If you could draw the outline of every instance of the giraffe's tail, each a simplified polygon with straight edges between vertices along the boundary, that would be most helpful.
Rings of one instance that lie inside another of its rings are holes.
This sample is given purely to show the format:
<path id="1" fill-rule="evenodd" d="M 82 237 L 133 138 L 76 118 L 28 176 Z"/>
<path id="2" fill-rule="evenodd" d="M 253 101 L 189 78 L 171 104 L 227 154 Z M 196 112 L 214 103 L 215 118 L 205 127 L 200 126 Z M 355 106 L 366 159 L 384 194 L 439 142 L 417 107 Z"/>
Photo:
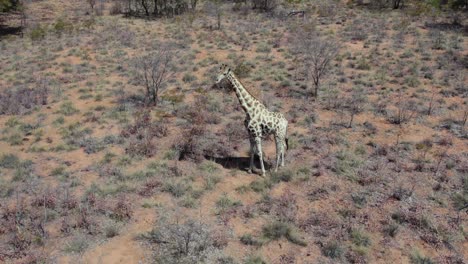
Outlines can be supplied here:
<path id="1" fill-rule="evenodd" d="M 287 138 L 285 138 L 286 148 L 287 151 L 289 148 L 289 139 Z"/>

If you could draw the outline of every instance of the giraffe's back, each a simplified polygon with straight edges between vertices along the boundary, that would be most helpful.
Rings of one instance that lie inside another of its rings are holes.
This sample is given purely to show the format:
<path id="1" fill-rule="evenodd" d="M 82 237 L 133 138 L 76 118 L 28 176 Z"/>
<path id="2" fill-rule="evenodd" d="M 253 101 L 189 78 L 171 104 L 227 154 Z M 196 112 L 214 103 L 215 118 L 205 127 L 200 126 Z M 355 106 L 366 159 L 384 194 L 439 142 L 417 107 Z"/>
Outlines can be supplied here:
<path id="1" fill-rule="evenodd" d="M 259 136 L 266 136 L 272 134 L 276 136 L 284 137 L 286 134 L 287 125 L 288 123 L 284 115 L 278 112 L 271 112 L 265 108 L 258 112 L 254 115 L 248 116 L 245 121 L 245 124 L 249 134 Z"/>

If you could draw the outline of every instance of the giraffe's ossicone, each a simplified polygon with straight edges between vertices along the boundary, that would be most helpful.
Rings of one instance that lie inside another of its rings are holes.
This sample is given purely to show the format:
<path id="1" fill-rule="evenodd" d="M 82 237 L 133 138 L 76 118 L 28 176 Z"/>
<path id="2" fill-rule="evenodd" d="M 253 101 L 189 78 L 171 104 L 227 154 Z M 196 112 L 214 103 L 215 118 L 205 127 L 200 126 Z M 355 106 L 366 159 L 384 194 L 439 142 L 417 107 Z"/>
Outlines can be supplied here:
<path id="1" fill-rule="evenodd" d="M 242 107 L 246 114 L 246 118 L 244 123 L 249 135 L 250 145 L 250 163 L 249 172 L 252 171 L 254 164 L 254 156 L 256 152 L 259 157 L 263 176 L 265 175 L 265 170 L 263 160 L 262 145 L 262 138 L 268 135 L 274 134 L 276 146 L 276 164 L 275 171 L 277 171 L 279 165 L 284 166 L 284 158 L 285 152 L 288 146 L 287 135 L 287 130 L 288 122 L 282 113 L 269 111 L 262 103 L 249 93 L 236 77 L 233 72 L 228 66 L 223 64 L 220 69 L 220 73 L 217 79 L 217 84 L 226 79 L 230 82 Z"/>

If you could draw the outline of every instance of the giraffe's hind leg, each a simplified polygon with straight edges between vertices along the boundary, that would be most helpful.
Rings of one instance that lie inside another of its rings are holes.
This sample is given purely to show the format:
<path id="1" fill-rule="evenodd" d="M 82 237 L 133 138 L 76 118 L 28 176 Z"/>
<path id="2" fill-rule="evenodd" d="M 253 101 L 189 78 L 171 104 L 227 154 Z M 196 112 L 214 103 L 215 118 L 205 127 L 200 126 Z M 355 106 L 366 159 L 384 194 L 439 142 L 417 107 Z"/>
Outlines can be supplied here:
<path id="1" fill-rule="evenodd" d="M 281 167 L 284 167 L 285 166 L 284 163 L 285 148 L 283 145 L 281 152 Z"/>
<path id="2" fill-rule="evenodd" d="M 277 172 L 279 164 L 280 164 L 280 159 L 283 152 L 282 143 L 278 137 L 275 137 L 276 149 L 276 163 L 275 172 Z"/>

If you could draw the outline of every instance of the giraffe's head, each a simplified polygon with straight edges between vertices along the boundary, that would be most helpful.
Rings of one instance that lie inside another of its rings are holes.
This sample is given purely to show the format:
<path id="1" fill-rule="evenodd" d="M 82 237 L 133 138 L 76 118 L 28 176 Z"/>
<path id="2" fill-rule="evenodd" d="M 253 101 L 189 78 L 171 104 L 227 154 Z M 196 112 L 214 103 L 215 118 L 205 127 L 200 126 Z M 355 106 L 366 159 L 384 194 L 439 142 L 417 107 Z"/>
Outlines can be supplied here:
<path id="1" fill-rule="evenodd" d="M 219 84 L 231 71 L 231 70 L 227 65 L 223 64 L 222 64 L 219 70 L 219 74 L 217 78 L 216 84 Z"/>

